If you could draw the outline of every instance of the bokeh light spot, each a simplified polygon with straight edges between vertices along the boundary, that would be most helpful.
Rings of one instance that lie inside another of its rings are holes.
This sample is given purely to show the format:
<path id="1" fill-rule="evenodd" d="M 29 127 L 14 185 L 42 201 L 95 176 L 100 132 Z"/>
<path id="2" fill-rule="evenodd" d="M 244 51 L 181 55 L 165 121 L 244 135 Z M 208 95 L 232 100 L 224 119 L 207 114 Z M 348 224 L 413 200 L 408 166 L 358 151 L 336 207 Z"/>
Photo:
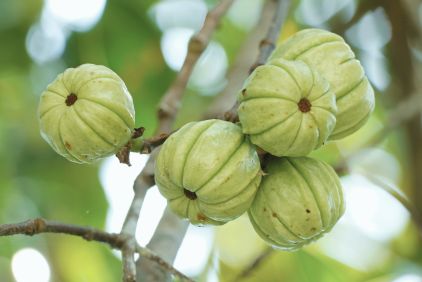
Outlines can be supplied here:
<path id="1" fill-rule="evenodd" d="M 210 42 L 210 43 L 204 52 L 199 59 L 195 66 L 189 82 L 189 86 L 193 87 L 200 92 L 200 94 L 208 96 L 213 95 L 217 93 L 223 89 L 226 83 L 226 72 L 228 68 L 228 59 L 225 51 L 222 45 L 216 42 Z"/>
<path id="2" fill-rule="evenodd" d="M 392 34 L 392 29 L 390 21 L 388 19 L 384 9 L 382 8 L 378 8 L 373 12 L 367 12 L 359 21 L 359 22 L 346 31 L 346 36 L 349 42 L 356 47 L 364 50 L 371 51 L 378 50 L 383 47 L 391 40 Z"/>
<path id="3" fill-rule="evenodd" d="M 109 205 L 106 221 L 106 230 L 112 232 L 119 232 L 125 218 L 128 208 L 130 205 L 134 194 L 133 189 L 133 183 L 137 176 L 144 166 L 148 158 L 146 155 L 132 154 L 130 158 L 132 166 L 129 167 L 120 163 L 117 158 L 113 156 L 106 159 L 102 162 L 99 172 L 99 177 Z"/>
<path id="4" fill-rule="evenodd" d="M 156 185 L 148 190 L 144 200 L 138 223 L 136 234 L 136 238 L 138 242 L 141 246 L 146 246 L 151 239 L 153 235 L 155 230 L 158 225 L 167 204 L 167 200 L 161 195 Z"/>
<path id="5" fill-rule="evenodd" d="M 175 71 L 179 71 L 182 66 L 187 54 L 189 40 L 194 33 L 194 29 L 184 28 L 172 28 L 165 31 L 162 36 L 161 41 L 161 48 L 165 61 L 170 68 Z"/>
<path id="6" fill-rule="evenodd" d="M 184 28 L 191 29 L 195 31 L 199 31 L 203 24 L 207 13 L 207 7 L 204 1 L 200 0 L 175 0 L 171 1 L 162 1 L 155 5 L 150 11 L 150 12 L 156 23 L 159 28 L 163 31 L 173 28 Z"/>
<path id="7" fill-rule="evenodd" d="M 227 13 L 228 18 L 239 28 L 245 30 L 249 30 L 253 28 L 257 23 L 259 19 L 264 1 L 262 0 L 250 0 L 246 1 L 242 0 L 238 0 L 234 2 L 234 3 Z"/>
<path id="8" fill-rule="evenodd" d="M 405 274 L 391 281 L 394 282 L 422 282 L 422 276 L 414 274 Z"/>
<path id="9" fill-rule="evenodd" d="M 58 26 L 52 22 L 47 25 L 41 23 L 37 23 L 32 26 L 27 34 L 26 41 L 26 47 L 27 51 L 30 56 L 36 63 L 41 64 L 60 58 L 63 53 L 65 49 L 66 41 L 66 35 L 64 31 Z"/>
<path id="10" fill-rule="evenodd" d="M 38 251 L 34 249 L 28 248 L 23 249 L 15 253 L 12 259 L 12 271 L 15 278 L 17 282 L 48 282 L 50 279 L 50 268 L 48 263 L 44 256 Z"/>
<path id="11" fill-rule="evenodd" d="M 394 238 L 403 230 L 409 219 L 409 214 L 405 208 L 393 197 L 381 188 L 375 185 L 364 177 L 357 174 L 353 174 L 342 178 L 342 183 L 344 187 L 347 210 L 345 216 L 350 218 L 351 222 L 366 235 L 374 240 L 383 241 L 388 241 Z"/>
<path id="12" fill-rule="evenodd" d="M 182 272 L 189 276 L 194 276 L 200 274 L 203 269 L 208 261 L 210 254 L 212 250 L 212 244 L 214 235 L 214 231 L 212 227 L 198 227 L 190 225 L 184 238 L 176 257 L 175 261 L 174 266 Z"/>
<path id="13" fill-rule="evenodd" d="M 54 17 L 68 27 L 69 29 L 77 31 L 86 31 L 92 28 L 98 21 L 101 17 L 103 13 L 106 4 L 106 0 L 46 0 L 46 8 L 51 14 Z"/>

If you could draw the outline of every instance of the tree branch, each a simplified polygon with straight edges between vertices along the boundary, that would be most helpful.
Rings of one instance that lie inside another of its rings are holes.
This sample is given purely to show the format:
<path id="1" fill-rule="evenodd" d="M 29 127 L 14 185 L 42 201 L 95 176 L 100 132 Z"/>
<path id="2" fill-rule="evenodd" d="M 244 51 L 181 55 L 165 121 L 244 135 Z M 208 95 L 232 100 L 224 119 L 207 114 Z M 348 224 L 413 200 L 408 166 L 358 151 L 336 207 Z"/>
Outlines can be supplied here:
<path id="1" fill-rule="evenodd" d="M 182 220 L 170 210 L 169 206 L 167 206 L 154 235 L 152 239 L 147 246 L 148 248 L 158 252 L 165 261 L 173 263 L 176 257 L 179 248 L 185 236 L 188 226 L 189 226 L 188 221 Z M 163 268 L 157 268 L 155 263 L 152 263 L 140 257 L 137 262 L 137 269 L 141 271 L 138 274 L 138 282 L 149 281 L 167 281 L 167 273 L 165 273 Z"/>
<path id="2" fill-rule="evenodd" d="M 234 0 L 222 0 L 216 7 L 207 14 L 204 24 L 201 30 L 195 35 L 191 39 L 188 46 L 188 52 L 183 65 L 180 71 L 161 100 L 157 113 L 158 120 L 158 124 L 155 135 L 160 135 L 164 136 L 170 132 L 173 126 L 175 119 L 180 107 L 182 97 L 194 67 L 200 56 L 206 48 L 221 18 L 232 4 Z M 154 150 L 147 162 L 147 164 L 138 176 L 134 184 L 134 190 L 135 194 L 122 228 L 121 233 L 135 238 L 136 229 L 139 216 L 146 193 L 149 188 L 154 185 L 154 169 L 155 157 L 159 150 Z M 135 248 L 134 242 L 131 243 L 124 255 L 125 269 L 124 282 L 134 282 L 136 276 L 134 256 Z"/>
<path id="3" fill-rule="evenodd" d="M 257 67 L 265 64 L 268 58 L 272 52 L 275 48 L 277 41 L 279 37 L 282 26 L 288 14 L 288 9 L 290 5 L 290 0 L 278 0 L 277 3 L 276 12 L 272 20 L 272 24 L 269 29 L 265 38 L 261 41 L 259 55 L 255 64 L 250 68 L 250 73 Z"/>
<path id="4" fill-rule="evenodd" d="M 156 251 L 161 255 L 167 257 L 168 261 L 172 261 L 176 258 L 177 251 L 183 239 L 188 226 L 187 222 L 180 221 L 167 207 L 165 212 L 152 239 L 148 245 L 148 247 Z M 273 17 L 273 20 L 266 37 L 260 44 L 259 49 L 258 63 L 266 59 L 274 48 L 276 40 L 278 38 L 282 23 L 287 13 L 287 6 L 289 2 L 288 0 L 278 0 L 276 6 L 276 16 Z M 151 281 L 166 281 L 166 274 L 161 271 L 153 271 L 150 266 L 141 263 L 140 268 L 151 273 Z M 211 18 L 212 12 L 207 17 L 206 21 Z M 228 6 L 225 7 L 227 10 Z"/>
<path id="5" fill-rule="evenodd" d="M 111 247 L 119 250 L 124 245 L 124 239 L 117 234 L 113 233 L 109 233 L 89 227 L 85 227 L 46 220 L 42 218 L 38 218 L 14 224 L 8 224 L 0 225 L 0 236 L 10 236 L 20 234 L 31 236 L 42 233 L 57 233 L 78 236 L 88 241 L 95 241 L 105 243 Z"/>
<path id="6" fill-rule="evenodd" d="M 195 281 L 191 279 L 173 267 L 162 258 L 148 249 L 143 247 L 137 246 L 137 252 L 141 257 L 149 260 L 156 263 L 158 266 L 177 277 L 182 281 L 190 282 L 194 282 Z"/>
<path id="7" fill-rule="evenodd" d="M 207 16 L 203 27 L 199 33 L 190 40 L 187 57 L 179 74 L 162 99 L 158 111 L 159 124 L 156 131 L 157 135 L 146 142 L 148 150 L 153 151 L 146 165 L 135 181 L 134 186 L 135 195 L 128 212 L 120 234 L 109 233 L 89 227 L 84 227 L 49 221 L 41 218 L 15 224 L 0 225 L 0 236 L 6 236 L 18 234 L 32 235 L 42 233 L 59 233 L 77 236 L 89 241 L 96 241 L 106 243 L 112 247 L 122 251 L 123 263 L 123 282 L 134 282 L 136 278 L 136 268 L 134 260 L 134 253 L 139 252 L 141 257 L 149 259 L 159 266 L 178 277 L 184 281 L 192 281 L 174 268 L 160 257 L 152 253 L 149 249 L 138 246 L 135 239 L 135 234 L 140 211 L 147 189 L 154 185 L 154 162 L 158 149 L 153 150 L 160 145 L 167 137 L 172 127 L 180 106 L 181 99 L 195 64 L 206 47 L 221 18 L 233 2 L 233 0 L 222 0 Z M 274 16 L 274 22 L 266 38 L 261 43 L 258 63 L 274 49 L 274 43 L 280 30 L 276 28 L 282 18 Z M 178 230 L 170 230 L 167 223 L 173 221 L 171 212 L 166 209 L 165 218 L 160 222 L 166 222 L 165 234 L 176 233 L 179 238 L 175 242 L 173 250 L 166 257 L 173 261 L 188 225 L 184 223 L 179 225 Z M 277 14 L 281 12 L 280 8 L 285 1 L 280 0 L 278 5 Z"/>
<path id="8" fill-rule="evenodd" d="M 10 236 L 22 234 L 23 235 L 31 236 L 43 233 L 53 233 L 77 236 L 87 241 L 94 241 L 107 244 L 112 248 L 120 250 L 124 252 L 127 245 L 126 241 L 132 239 L 120 234 L 105 232 L 94 228 L 62 223 L 60 222 L 52 221 L 41 218 L 38 218 L 12 224 L 6 224 L 0 225 L 0 236 Z M 176 269 L 150 250 L 136 245 L 135 250 L 140 256 L 154 262 L 160 267 L 177 277 L 182 281 L 193 281 Z"/>
<path id="9" fill-rule="evenodd" d="M 191 38 L 188 47 L 188 52 L 183 65 L 178 75 L 175 80 L 161 100 L 158 112 L 159 125 L 158 126 L 157 133 L 169 133 L 172 129 L 173 124 L 181 103 L 180 102 L 194 67 L 200 56 L 209 44 L 211 37 L 218 25 L 222 17 L 230 7 L 235 0 L 221 0 L 221 2 L 212 10 L 207 15 L 203 27 L 198 33 Z"/>
<path id="10" fill-rule="evenodd" d="M 271 25 L 273 17 L 276 12 L 276 1 L 266 1 L 262 9 L 259 21 L 252 31 L 246 38 L 237 54 L 236 58 L 228 73 L 227 78 L 228 82 L 223 90 L 213 101 L 207 110 L 206 114 L 203 116 L 206 118 L 214 118 L 231 109 L 231 106 L 235 104 L 236 98 L 235 94 L 242 86 L 249 73 L 250 67 L 254 65 L 259 54 L 259 48 L 257 48 L 262 40 L 262 36 L 268 31 Z"/>
<path id="11" fill-rule="evenodd" d="M 121 234 L 132 238 L 122 255 L 123 263 L 123 282 L 132 282 L 136 281 L 136 267 L 134 255 L 136 248 L 136 242 L 135 235 L 139 216 L 147 190 L 155 184 L 154 177 L 154 162 L 156 154 L 158 154 L 158 150 L 154 150 L 151 154 L 145 166 L 142 171 L 135 180 L 134 185 L 134 197 L 130 206 L 120 233 Z"/>
<path id="12" fill-rule="evenodd" d="M 290 5 L 290 0 L 278 0 L 275 8 L 276 12 L 273 17 L 271 25 L 264 39 L 261 40 L 259 48 L 259 53 L 258 57 L 256 61 L 250 68 L 249 73 L 251 73 L 259 66 L 265 64 L 272 51 L 273 51 L 276 45 L 277 40 L 279 37 L 282 26 L 285 20 L 288 13 L 288 9 Z M 224 119 L 228 121 L 238 121 L 237 109 L 239 104 L 236 102 L 231 109 L 224 114 Z M 275 1 L 271 0 L 269 1 Z"/>

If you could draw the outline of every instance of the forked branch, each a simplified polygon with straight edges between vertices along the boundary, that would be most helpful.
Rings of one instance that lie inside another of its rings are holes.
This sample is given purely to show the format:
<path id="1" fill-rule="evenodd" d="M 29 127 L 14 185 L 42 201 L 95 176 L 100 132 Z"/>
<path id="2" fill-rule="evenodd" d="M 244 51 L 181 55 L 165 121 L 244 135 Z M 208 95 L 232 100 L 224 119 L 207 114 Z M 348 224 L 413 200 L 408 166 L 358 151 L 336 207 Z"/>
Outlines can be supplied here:
<path id="1" fill-rule="evenodd" d="M 158 124 L 155 135 L 160 136 L 164 136 L 171 132 L 175 120 L 180 107 L 181 101 L 191 74 L 196 63 L 210 41 L 213 33 L 217 27 L 222 17 L 230 7 L 234 0 L 222 0 L 216 7 L 207 14 L 204 24 L 201 30 L 195 35 L 191 39 L 188 46 L 188 52 L 183 65 L 179 73 L 162 98 L 157 112 Z M 146 165 L 137 178 L 134 184 L 134 190 L 135 194 L 122 228 L 121 233 L 134 238 L 136 231 L 138 219 L 147 190 L 154 185 L 153 170 L 156 152 L 151 154 Z M 134 258 L 135 248 L 135 243 L 133 240 L 124 255 L 124 282 L 135 282 L 136 270 Z M 153 150 L 150 148 L 145 148 L 145 150 Z"/>

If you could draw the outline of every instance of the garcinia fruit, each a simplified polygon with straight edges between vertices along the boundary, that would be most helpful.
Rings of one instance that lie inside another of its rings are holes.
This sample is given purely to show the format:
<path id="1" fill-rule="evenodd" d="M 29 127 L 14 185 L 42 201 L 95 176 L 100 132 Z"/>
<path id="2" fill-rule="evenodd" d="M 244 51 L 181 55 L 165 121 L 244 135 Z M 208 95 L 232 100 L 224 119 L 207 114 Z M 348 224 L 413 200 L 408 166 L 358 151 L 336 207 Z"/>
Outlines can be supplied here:
<path id="1" fill-rule="evenodd" d="M 267 175 L 263 178 L 259 189 L 248 213 L 255 230 L 265 241 L 276 247 L 286 250 L 295 250 L 317 239 L 332 229 L 344 212 L 344 205 L 341 185 L 338 177 L 333 169 L 326 163 L 307 157 L 286 157 L 280 158 L 268 157 L 264 171 Z"/>
<path id="2" fill-rule="evenodd" d="M 305 62 L 310 66 L 318 71 L 330 84 L 337 97 L 337 107 L 338 109 L 336 126 L 329 139 L 339 139 L 351 134 L 365 124 L 374 108 L 375 103 L 373 90 L 368 80 L 360 63 L 355 57 L 354 53 L 344 40 L 338 35 L 324 30 L 316 29 L 305 29 L 293 35 L 278 47 L 269 59 L 282 58 L 290 60 L 300 60 Z"/>
<path id="3" fill-rule="evenodd" d="M 239 105 L 238 114 L 244 133 L 250 135 L 251 142 L 275 156 L 303 156 L 320 147 L 328 138 L 336 124 L 336 110 L 335 95 L 330 89 L 329 83 L 316 71 L 309 67 L 306 63 L 299 61 L 289 61 L 282 59 L 274 59 L 256 69 L 247 80 L 242 91 L 238 96 Z"/>
<path id="4" fill-rule="evenodd" d="M 155 180 L 160 192 L 167 200 L 172 210 L 182 218 L 186 218 L 193 224 L 199 225 L 212 224 L 217 225 L 222 224 L 239 216 L 249 208 L 255 195 L 261 179 L 261 174 L 259 158 L 254 148 L 242 133 L 240 127 L 232 123 L 219 120 L 208 120 L 188 123 L 173 134 L 165 141 L 157 158 L 155 169 Z"/>
<path id="5" fill-rule="evenodd" d="M 74 163 L 91 163 L 97 159 L 111 155 L 117 152 L 130 140 L 134 124 L 135 113 L 132 98 L 124 83 L 116 73 L 104 66 L 85 64 L 75 68 L 68 68 L 54 80 L 41 95 L 38 112 L 41 135 L 51 146 L 56 152 Z"/>

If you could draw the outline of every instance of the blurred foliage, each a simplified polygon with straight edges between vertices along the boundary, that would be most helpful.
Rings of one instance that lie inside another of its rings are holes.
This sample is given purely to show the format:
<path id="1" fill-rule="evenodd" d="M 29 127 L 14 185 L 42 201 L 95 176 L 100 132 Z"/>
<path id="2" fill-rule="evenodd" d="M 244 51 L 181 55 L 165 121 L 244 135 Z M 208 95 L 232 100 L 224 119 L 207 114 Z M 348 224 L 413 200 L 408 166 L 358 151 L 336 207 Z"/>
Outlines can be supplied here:
<path id="1" fill-rule="evenodd" d="M 43 0 L 1 0 L 0 6 L 0 157 L 0 223 L 10 223 L 40 216 L 65 222 L 104 228 L 108 204 L 98 178 L 99 164 L 82 166 L 71 163 L 54 153 L 39 135 L 36 113 L 39 93 L 64 68 L 90 62 L 109 66 L 123 78 L 133 96 L 136 108 L 136 124 L 147 128 L 146 135 L 152 135 L 156 124 L 155 113 L 157 104 L 176 74 L 166 64 L 160 49 L 161 32 L 150 15 L 150 8 L 159 1 L 109 0 L 99 22 L 88 32 L 69 32 L 64 53 L 60 58 L 40 64 L 31 59 L 26 49 L 27 32 L 41 17 Z M 421 274 L 422 248 L 416 227 L 410 223 L 398 236 L 384 245 L 390 254 L 380 268 L 360 270 L 329 257 L 315 246 L 293 253 L 275 251 L 256 268 L 244 281 L 332 282 L 343 281 L 391 281 L 402 274 L 409 273 Z M 54 235 L 43 235 L 30 238 L 21 236 L 0 238 L 0 282 L 13 281 L 9 262 L 17 250 L 26 247 L 36 248 L 46 256 L 52 269 L 52 281 L 77 282 L 83 281 L 98 282 L 119 281 L 121 273 L 120 261 L 106 246 L 86 242 L 78 238 Z M 246 218 L 246 216 L 216 230 L 215 251 L 211 253 L 220 258 L 215 266 L 212 259 L 204 271 L 217 272 L 220 281 L 235 281 L 241 271 L 266 249 L 265 244 L 254 234 Z M 393 78 L 389 87 L 384 91 L 377 91 L 377 108 L 367 125 L 357 133 L 336 143 L 330 143 L 312 155 L 333 164 L 368 145 L 371 138 L 385 127 L 389 110 L 406 97 L 397 91 L 401 87 L 393 67 L 387 70 Z M 421 210 L 422 202 L 416 189 L 418 183 L 413 182 L 415 171 L 421 173 L 421 167 L 415 167 L 415 144 L 422 145 L 422 140 L 413 140 L 408 127 L 403 126 L 387 137 L 379 146 L 394 157 L 400 165 L 400 176 L 397 185 Z M 346 7 L 341 8 L 318 26 L 333 30 L 343 35 L 369 11 L 381 6 L 389 13 L 395 9 L 404 9 L 400 1 L 360 0 L 352 3 L 351 17 L 344 17 Z M 213 38 L 225 48 L 229 64 L 233 63 L 238 51 L 248 34 L 247 30 L 241 28 L 228 18 L 224 18 Z M 199 119 L 213 98 L 189 88 L 182 102 L 182 110 L 177 121 L 178 127 L 190 120 Z M 341 1 L 298 1 L 293 1 L 290 14 L 280 38 L 280 42 L 298 30 L 309 26 L 306 21 L 297 17 L 298 11 L 308 4 L 310 12 L 317 5 L 341 5 Z M 406 14 L 422 9 L 415 1 L 407 1 Z M 386 46 L 387 61 L 393 58 L 396 40 Z M 407 75 L 417 77 L 418 73 L 407 65 Z M 212 7 L 218 1 L 206 0 L 207 7 Z M 207 276 L 205 272 L 197 276 L 206 282 Z M 415 52 L 406 44 L 407 53 Z M 420 62 L 414 61 L 414 68 L 420 67 Z M 420 31 L 422 18 L 415 28 Z M 393 33 L 404 29 L 393 27 Z M 357 55 L 364 51 L 356 49 Z"/>

